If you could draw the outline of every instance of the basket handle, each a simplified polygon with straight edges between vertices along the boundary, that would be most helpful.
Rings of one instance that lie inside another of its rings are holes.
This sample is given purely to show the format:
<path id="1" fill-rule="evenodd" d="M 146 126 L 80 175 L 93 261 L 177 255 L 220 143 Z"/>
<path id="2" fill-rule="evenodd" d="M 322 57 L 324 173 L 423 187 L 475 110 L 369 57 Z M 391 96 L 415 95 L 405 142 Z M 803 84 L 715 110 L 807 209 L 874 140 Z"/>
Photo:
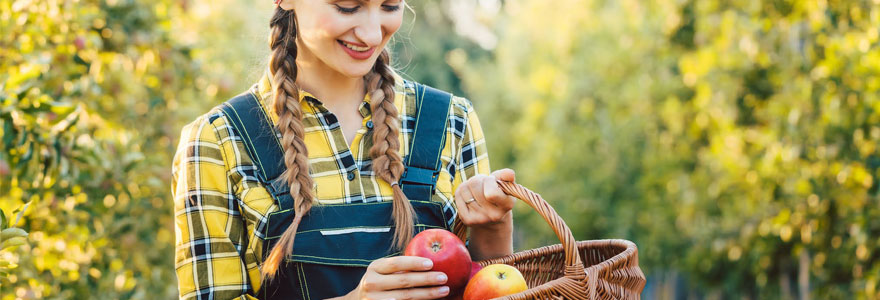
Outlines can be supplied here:
<path id="1" fill-rule="evenodd" d="M 521 200 L 528 204 L 541 215 L 554 231 L 561 242 L 564 249 L 565 261 L 565 275 L 570 276 L 584 276 L 584 266 L 577 250 L 577 242 L 574 237 L 569 228 L 562 219 L 550 205 L 538 194 L 516 183 L 502 180 L 496 180 L 503 192 Z M 464 241 L 467 239 L 467 232 L 466 228 L 458 216 L 456 218 L 454 228 L 456 235 Z"/>

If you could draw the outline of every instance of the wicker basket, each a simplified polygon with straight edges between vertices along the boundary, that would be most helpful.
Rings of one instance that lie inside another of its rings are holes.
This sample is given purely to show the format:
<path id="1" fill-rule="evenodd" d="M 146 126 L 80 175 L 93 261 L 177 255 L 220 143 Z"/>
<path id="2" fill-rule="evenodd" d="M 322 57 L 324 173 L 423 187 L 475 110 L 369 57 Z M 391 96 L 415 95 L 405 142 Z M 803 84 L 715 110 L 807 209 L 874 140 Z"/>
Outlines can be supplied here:
<path id="1" fill-rule="evenodd" d="M 576 241 L 568 227 L 551 206 L 537 194 L 518 184 L 498 180 L 500 187 L 507 194 L 525 201 L 539 213 L 550 225 L 562 243 L 550 246 L 519 252 L 508 256 L 477 262 L 483 266 L 499 263 L 507 264 L 516 268 L 524 275 L 529 289 L 523 292 L 497 299 L 513 300 L 536 299 L 639 299 L 646 282 L 645 276 L 638 265 L 638 254 L 636 245 L 630 241 L 617 239 L 607 240 Z M 464 240 L 467 233 L 466 229 L 457 218 L 456 223 L 456 234 Z"/>

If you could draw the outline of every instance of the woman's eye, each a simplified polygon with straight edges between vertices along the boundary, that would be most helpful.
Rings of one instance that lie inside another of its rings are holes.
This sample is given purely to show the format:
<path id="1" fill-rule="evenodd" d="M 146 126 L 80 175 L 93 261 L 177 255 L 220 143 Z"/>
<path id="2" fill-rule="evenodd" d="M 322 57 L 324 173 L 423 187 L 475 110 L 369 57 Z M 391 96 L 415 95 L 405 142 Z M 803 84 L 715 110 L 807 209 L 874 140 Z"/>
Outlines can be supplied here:
<path id="1" fill-rule="evenodd" d="M 389 12 L 393 12 L 398 10 L 400 9 L 400 5 L 382 5 L 383 9 Z"/>
<path id="2" fill-rule="evenodd" d="M 356 12 L 359 8 L 359 6 L 349 7 L 345 7 L 338 5 L 336 5 L 338 11 L 345 14 L 351 14 Z"/>

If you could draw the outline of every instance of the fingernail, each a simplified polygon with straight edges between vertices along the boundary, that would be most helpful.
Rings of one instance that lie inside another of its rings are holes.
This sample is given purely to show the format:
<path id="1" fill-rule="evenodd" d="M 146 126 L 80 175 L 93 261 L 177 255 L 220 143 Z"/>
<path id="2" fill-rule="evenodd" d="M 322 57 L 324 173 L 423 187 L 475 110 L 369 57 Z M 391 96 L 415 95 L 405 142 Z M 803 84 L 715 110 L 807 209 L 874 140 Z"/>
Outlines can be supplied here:
<path id="1" fill-rule="evenodd" d="M 441 283 L 445 282 L 447 280 L 447 276 L 445 275 L 438 275 L 437 277 L 437 281 Z"/>
<path id="2" fill-rule="evenodd" d="M 447 294 L 449 291 L 449 287 L 445 286 L 442 286 L 439 290 L 440 294 L 443 295 Z"/>
<path id="3" fill-rule="evenodd" d="M 426 268 L 431 268 L 433 266 L 433 262 L 430 260 L 426 260 L 423 262 L 423 266 Z"/>

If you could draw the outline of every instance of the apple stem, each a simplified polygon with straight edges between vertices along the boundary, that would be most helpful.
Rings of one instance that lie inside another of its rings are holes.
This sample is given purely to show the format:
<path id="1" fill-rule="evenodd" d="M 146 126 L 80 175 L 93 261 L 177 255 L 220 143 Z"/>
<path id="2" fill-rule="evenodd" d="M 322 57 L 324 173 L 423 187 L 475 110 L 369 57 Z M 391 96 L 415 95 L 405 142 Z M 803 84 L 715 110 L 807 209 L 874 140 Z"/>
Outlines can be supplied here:
<path id="1" fill-rule="evenodd" d="M 431 248 L 434 253 L 436 253 L 440 251 L 441 249 L 442 248 L 440 243 L 438 242 L 434 242 L 431 244 Z"/>

